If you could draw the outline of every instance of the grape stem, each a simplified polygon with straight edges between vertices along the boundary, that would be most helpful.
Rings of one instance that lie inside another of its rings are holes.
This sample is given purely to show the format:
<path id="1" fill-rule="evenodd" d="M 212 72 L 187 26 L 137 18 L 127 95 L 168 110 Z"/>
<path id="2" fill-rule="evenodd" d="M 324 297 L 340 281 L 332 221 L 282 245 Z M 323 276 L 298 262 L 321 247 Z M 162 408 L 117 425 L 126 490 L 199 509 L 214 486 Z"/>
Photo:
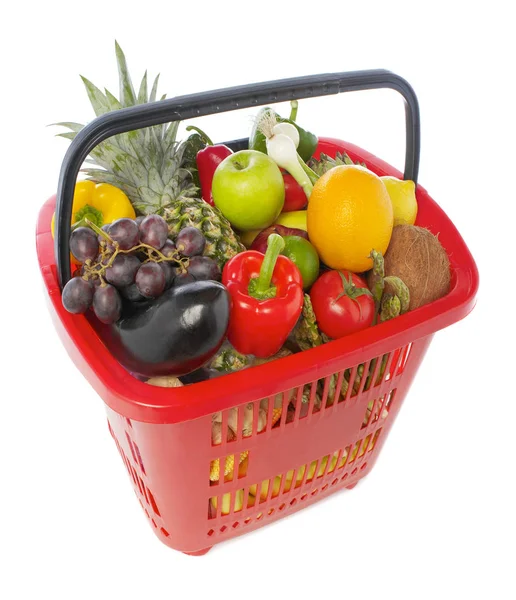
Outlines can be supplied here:
<path id="1" fill-rule="evenodd" d="M 125 250 L 121 249 L 118 243 L 111 238 L 108 233 L 101 229 L 96 224 L 85 218 L 85 224 L 106 240 L 106 246 L 100 250 L 101 258 L 100 262 L 91 264 L 91 261 L 86 261 L 83 266 L 85 271 L 83 277 L 87 280 L 91 277 L 99 277 L 101 284 L 105 284 L 104 277 L 105 271 L 111 267 L 116 257 L 120 254 L 126 254 L 134 252 L 138 250 L 144 250 L 148 258 L 143 263 L 151 261 L 158 263 L 165 261 L 170 262 L 174 262 L 179 265 L 185 272 L 189 264 L 189 259 L 182 259 L 178 252 L 174 252 L 171 257 L 166 256 L 159 250 L 147 244 L 141 242 L 137 245 L 129 249 Z M 107 252 L 107 243 L 111 244 L 115 249 L 113 253 Z M 103 265 L 104 257 L 109 256 L 108 261 Z"/>

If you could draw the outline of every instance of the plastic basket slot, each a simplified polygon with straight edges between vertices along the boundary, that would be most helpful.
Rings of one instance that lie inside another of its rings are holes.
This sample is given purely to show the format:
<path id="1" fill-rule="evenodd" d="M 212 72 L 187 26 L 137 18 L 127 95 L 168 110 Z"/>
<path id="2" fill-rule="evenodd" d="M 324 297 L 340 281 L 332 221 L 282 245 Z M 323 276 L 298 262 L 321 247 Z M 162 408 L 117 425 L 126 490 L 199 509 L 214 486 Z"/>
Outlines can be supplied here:
<path id="1" fill-rule="evenodd" d="M 369 378 L 370 371 L 374 366 L 373 359 L 363 364 L 359 365 L 359 371 L 360 377 L 359 381 L 358 388 L 356 395 L 360 395 L 364 392 L 364 388 Z"/>
<path id="2" fill-rule="evenodd" d="M 364 387 L 364 391 L 368 391 L 374 383 L 374 385 L 379 384 L 378 378 L 381 382 L 381 376 L 379 379 L 379 374 L 381 373 L 382 363 L 384 363 L 384 369 L 388 358 L 386 354 L 381 357 L 377 357 L 372 360 L 369 364 L 368 373 L 365 383 Z"/>
<path id="3" fill-rule="evenodd" d="M 404 370 L 406 366 L 412 349 L 413 343 L 411 342 L 404 348 L 402 354 L 396 373 L 397 375 L 402 373 Z"/>
<path id="4" fill-rule="evenodd" d="M 344 378 L 344 371 L 341 371 L 337 374 L 335 374 L 331 377 L 335 380 L 335 388 L 332 395 L 331 402 L 330 406 L 336 406 L 340 400 L 341 395 L 342 391 L 342 387 Z M 327 405 L 328 408 L 328 402 Z"/>
<path id="5" fill-rule="evenodd" d="M 353 390 L 353 386 L 350 382 L 354 382 L 357 376 L 358 365 L 356 365 L 350 369 L 347 369 L 344 374 L 344 378 L 342 382 L 343 389 L 339 399 L 339 403 L 348 401 L 352 395 Z"/>
<path id="6" fill-rule="evenodd" d="M 149 504 L 149 499 L 147 493 L 148 490 L 147 489 L 142 479 L 142 478 L 137 475 L 140 485 L 139 487 L 144 491 L 142 492 L 148 504 Z"/>
<path id="7" fill-rule="evenodd" d="M 135 481 L 139 491 L 142 496 L 144 496 L 144 490 L 141 483 L 140 484 L 140 479 L 133 466 L 130 463 L 131 473 L 132 471 L 134 481 Z"/>
<path id="8" fill-rule="evenodd" d="M 273 415 L 274 411 L 274 407 L 276 403 L 276 396 L 271 396 L 261 401 L 260 406 L 265 412 L 266 416 L 266 425 L 260 431 L 260 427 L 258 430 L 258 433 L 262 433 L 272 428 Z M 281 402 L 281 394 L 278 395 Z M 262 407 L 266 406 L 266 408 Z"/>
<path id="9" fill-rule="evenodd" d="M 333 403 L 333 398 L 329 397 L 330 384 L 332 383 L 332 378 L 336 376 L 333 375 L 325 377 L 323 380 L 320 380 L 322 383 L 321 406 L 327 408 L 329 408 Z"/>
<path id="10" fill-rule="evenodd" d="M 369 452 L 373 451 L 375 447 L 379 437 L 382 430 L 381 426 L 374 434 L 372 439 L 370 449 L 369 447 Z"/>
<path id="11" fill-rule="evenodd" d="M 279 426 L 283 427 L 287 424 L 288 411 L 291 401 L 295 394 L 295 388 L 292 388 L 283 392 L 281 396 L 281 411 L 280 420 L 277 420 L 276 423 L 272 422 L 272 427 Z M 274 407 L 273 417 L 273 421 L 277 418 L 278 408 L 278 400 L 276 399 Z"/>
<path id="12" fill-rule="evenodd" d="M 133 444 L 135 455 L 136 453 L 137 462 L 143 474 L 146 475 L 145 467 L 144 466 L 139 448 L 135 442 L 133 440 L 132 444 Z"/>
<path id="13" fill-rule="evenodd" d="M 154 496 L 148 487 L 146 489 L 148 497 L 148 500 L 155 514 L 159 517 L 161 517 L 161 515 L 156 502 Z"/>
<path id="14" fill-rule="evenodd" d="M 224 482 L 232 481 L 236 478 L 241 478 L 246 477 L 250 458 L 248 449 L 238 453 L 232 454 L 212 460 L 209 464 L 209 477 L 210 485 L 217 485 L 221 479 L 221 475 L 223 474 Z"/>
<path id="15" fill-rule="evenodd" d="M 126 431 L 125 433 L 126 437 L 131 454 L 135 463 L 138 463 L 137 457 L 134 449 L 132 441 L 128 433 Z"/>

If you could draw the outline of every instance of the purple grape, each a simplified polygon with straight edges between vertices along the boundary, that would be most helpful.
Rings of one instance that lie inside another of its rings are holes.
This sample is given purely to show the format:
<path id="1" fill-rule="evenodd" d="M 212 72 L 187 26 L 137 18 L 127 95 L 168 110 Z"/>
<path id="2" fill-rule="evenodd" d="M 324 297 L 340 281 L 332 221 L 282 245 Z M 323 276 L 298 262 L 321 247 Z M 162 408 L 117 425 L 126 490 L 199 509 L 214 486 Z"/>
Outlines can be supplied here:
<path id="1" fill-rule="evenodd" d="M 189 257 L 198 255 L 202 255 L 206 243 L 206 239 L 200 230 L 192 226 L 188 226 L 181 230 L 177 236 L 175 242 L 177 250 L 185 257 Z"/>
<path id="2" fill-rule="evenodd" d="M 96 233 L 92 229 L 85 227 L 79 227 L 70 234 L 70 250 L 75 258 L 80 262 L 83 263 L 87 260 L 94 260 L 99 251 L 99 245 Z"/>
<path id="3" fill-rule="evenodd" d="M 189 274 L 193 276 L 197 281 L 204 280 L 220 280 L 221 274 L 220 268 L 219 268 L 217 263 L 211 258 L 203 256 L 195 256 L 189 259 L 189 264 L 187 269 Z"/>
<path id="4" fill-rule="evenodd" d="M 176 252 L 177 252 L 175 244 L 169 239 L 167 239 L 164 245 L 160 248 L 160 252 L 166 257 L 169 258 L 173 257 Z"/>
<path id="5" fill-rule="evenodd" d="M 139 226 L 144 219 L 145 219 L 145 215 L 139 215 L 141 216 L 137 216 L 134 220 L 138 226 Z"/>
<path id="6" fill-rule="evenodd" d="M 137 287 L 141 294 L 146 298 L 155 298 L 162 294 L 165 288 L 166 279 L 164 272 L 158 263 L 152 262 L 148 262 L 141 265 L 136 274 L 135 281 Z"/>
<path id="7" fill-rule="evenodd" d="M 65 309 L 69 312 L 75 314 L 84 313 L 91 306 L 93 297 L 93 289 L 89 282 L 80 277 L 72 277 L 63 288 L 62 297 L 62 302 Z"/>
<path id="8" fill-rule="evenodd" d="M 174 269 L 170 263 L 165 261 L 160 261 L 162 262 L 157 263 L 163 271 L 165 276 L 165 290 L 171 287 L 174 280 L 175 272 L 174 274 Z"/>
<path id="9" fill-rule="evenodd" d="M 98 319 L 105 324 L 110 324 L 115 322 L 120 318 L 122 310 L 122 301 L 118 292 L 114 286 L 108 284 L 106 285 L 97 287 L 93 294 L 93 309 Z"/>
<path id="10" fill-rule="evenodd" d="M 154 214 L 145 217 L 139 226 L 140 241 L 157 249 L 162 248 L 168 238 L 168 226 L 166 221 L 161 216 Z"/>
<path id="11" fill-rule="evenodd" d="M 119 248 L 123 250 L 128 250 L 138 244 L 139 238 L 139 233 L 138 226 L 134 220 L 127 218 L 121 218 L 111 223 L 109 229 L 109 235 L 114 242 L 118 242 Z"/>
<path id="12" fill-rule="evenodd" d="M 190 283 L 195 281 L 195 278 L 191 274 L 186 271 L 184 271 L 180 268 L 176 268 L 175 270 L 176 272 L 174 280 L 174 286 L 176 287 L 180 285 L 182 285 L 186 283 Z"/>
<path id="13" fill-rule="evenodd" d="M 136 256 L 128 254 L 118 254 L 114 259 L 110 267 L 107 268 L 105 272 L 105 278 L 108 282 L 117 287 L 124 287 L 129 285 L 134 282 L 136 274 L 141 264 L 140 260 Z"/>
<path id="14" fill-rule="evenodd" d="M 119 289 L 119 291 L 123 297 L 132 302 L 139 302 L 145 299 L 141 294 L 138 289 L 135 283 L 133 283 L 125 287 Z"/>

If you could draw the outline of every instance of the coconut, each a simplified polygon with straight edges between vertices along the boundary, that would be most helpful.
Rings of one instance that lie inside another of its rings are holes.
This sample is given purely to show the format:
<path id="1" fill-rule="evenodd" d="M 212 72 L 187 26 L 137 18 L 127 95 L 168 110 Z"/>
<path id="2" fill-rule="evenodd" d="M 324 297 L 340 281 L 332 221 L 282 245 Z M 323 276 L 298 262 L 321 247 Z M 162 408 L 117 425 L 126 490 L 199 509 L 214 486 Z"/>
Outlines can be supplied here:
<path id="1" fill-rule="evenodd" d="M 445 296 L 450 290 L 450 265 L 448 256 L 437 237 L 428 230 L 424 228 L 412 225 L 399 225 L 394 227 L 390 243 L 384 257 L 385 276 L 397 276 L 406 284 L 410 292 L 410 298 L 409 311 Z"/>

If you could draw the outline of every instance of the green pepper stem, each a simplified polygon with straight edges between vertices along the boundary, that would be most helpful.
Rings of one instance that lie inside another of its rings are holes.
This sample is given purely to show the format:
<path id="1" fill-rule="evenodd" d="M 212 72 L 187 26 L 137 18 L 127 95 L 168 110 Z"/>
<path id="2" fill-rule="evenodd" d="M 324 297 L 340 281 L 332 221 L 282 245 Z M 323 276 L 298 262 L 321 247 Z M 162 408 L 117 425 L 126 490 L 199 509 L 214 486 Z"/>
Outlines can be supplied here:
<path id="1" fill-rule="evenodd" d="M 100 228 L 86 217 L 84 218 L 85 226 L 89 227 L 99 235 L 100 235 L 109 242 L 113 242 L 109 236 L 105 231 Z"/>
<path id="2" fill-rule="evenodd" d="M 202 130 L 195 126 L 191 125 L 186 127 L 187 132 L 188 131 L 192 131 L 193 130 L 197 132 L 201 137 L 202 139 L 207 145 L 212 146 L 214 145 L 212 141 L 208 135 Z"/>
<path id="3" fill-rule="evenodd" d="M 271 286 L 272 275 L 279 255 L 285 246 L 284 238 L 277 234 L 273 233 L 268 237 L 267 244 L 267 249 L 261 267 L 259 277 L 252 280 L 249 285 L 249 294 L 258 299 L 275 297 L 276 293 L 274 286 Z"/>
<path id="4" fill-rule="evenodd" d="M 294 123 L 297 117 L 298 107 L 298 101 L 293 99 L 290 103 L 291 107 L 291 110 L 289 118 Z"/>
<path id="5" fill-rule="evenodd" d="M 298 155 L 298 160 L 303 169 L 305 173 L 308 177 L 311 183 L 314 184 L 319 178 L 319 177 L 306 163 L 301 157 L 298 152 L 297 157 Z"/>

